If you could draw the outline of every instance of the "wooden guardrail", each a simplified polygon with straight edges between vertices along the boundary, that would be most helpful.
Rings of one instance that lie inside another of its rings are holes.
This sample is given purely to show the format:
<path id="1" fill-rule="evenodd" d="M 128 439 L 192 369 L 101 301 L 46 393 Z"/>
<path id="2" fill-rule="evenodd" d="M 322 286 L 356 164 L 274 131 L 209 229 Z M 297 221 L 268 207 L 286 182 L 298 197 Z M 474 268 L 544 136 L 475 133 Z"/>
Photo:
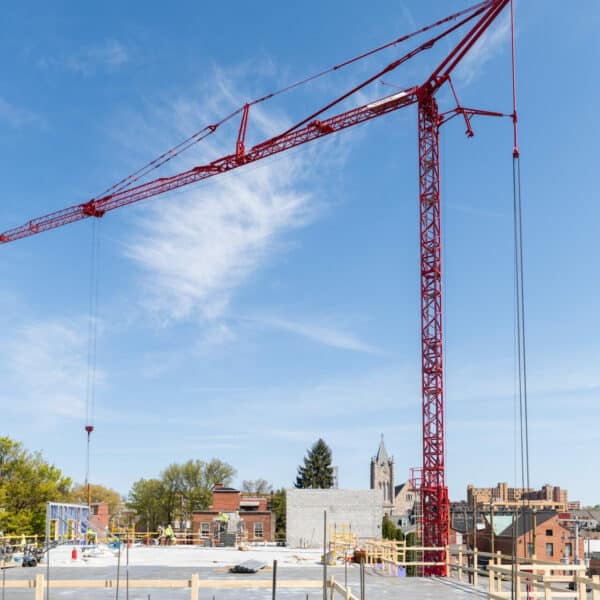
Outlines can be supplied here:
<path id="1" fill-rule="evenodd" d="M 378 564 L 391 575 L 398 575 L 398 567 L 406 568 L 411 566 L 416 568 L 427 566 L 447 566 L 450 559 L 449 547 L 441 547 L 407 546 L 405 541 L 366 540 L 364 544 L 365 552 L 365 562 L 369 565 Z M 424 561 L 423 556 L 426 551 L 432 551 L 442 553 L 444 557 L 444 561 Z"/>
<path id="2" fill-rule="evenodd" d="M 219 579 L 211 580 L 200 579 L 198 574 L 192 574 L 190 579 L 175 580 L 143 579 L 131 579 L 127 582 L 114 580 L 74 580 L 52 579 L 48 582 L 42 574 L 37 574 L 35 579 L 21 580 L 6 580 L 4 583 L 0 582 L 0 593 L 3 584 L 6 589 L 31 589 L 35 600 L 44 600 L 44 592 L 46 588 L 55 589 L 93 589 L 112 588 L 147 589 L 163 589 L 167 588 L 176 589 L 190 588 L 190 600 L 199 600 L 199 590 L 204 589 L 217 589 L 272 588 L 273 582 L 267 579 L 240 580 L 236 579 L 228 580 Z M 277 588 L 290 588 L 317 589 L 323 587 L 323 581 L 317 580 L 285 580 L 277 582 Z M 352 596 L 348 596 L 349 600 L 358 600 Z"/>
<path id="3" fill-rule="evenodd" d="M 512 557 L 498 552 L 493 554 L 479 551 L 475 548 L 471 550 L 459 546 L 457 550 L 450 552 L 450 548 L 409 547 L 402 541 L 367 540 L 365 544 L 365 560 L 368 565 L 380 565 L 384 572 L 390 575 L 398 575 L 398 567 L 419 567 L 429 565 L 445 565 L 447 576 L 455 578 L 459 582 L 478 587 L 481 577 L 488 579 L 488 600 L 521 600 L 539 598 L 546 600 L 554 600 L 560 598 L 575 600 L 587 600 L 586 590 L 591 591 L 592 600 L 600 600 L 600 576 L 585 577 L 585 565 L 566 564 L 534 559 L 525 560 L 521 559 L 513 568 Z M 421 559 L 426 551 L 444 552 L 445 562 L 428 562 Z M 515 589 L 515 595 L 511 595 L 511 588 Z"/>

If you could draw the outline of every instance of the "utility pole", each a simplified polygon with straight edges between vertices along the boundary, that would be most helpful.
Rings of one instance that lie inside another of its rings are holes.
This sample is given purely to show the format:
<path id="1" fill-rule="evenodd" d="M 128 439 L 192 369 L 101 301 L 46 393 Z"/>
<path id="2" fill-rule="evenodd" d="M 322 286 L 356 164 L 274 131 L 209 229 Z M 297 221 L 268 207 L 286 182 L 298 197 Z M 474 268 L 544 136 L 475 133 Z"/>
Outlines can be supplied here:
<path id="1" fill-rule="evenodd" d="M 536 544 L 537 538 L 537 512 L 535 508 L 532 511 L 532 538 L 533 546 L 531 554 L 531 558 L 535 560 L 537 553 L 537 548 Z"/>
<path id="2" fill-rule="evenodd" d="M 491 543 L 490 542 L 491 549 L 491 554 L 494 555 L 495 553 L 495 542 L 494 519 L 494 509 L 493 502 L 494 501 L 490 500 L 490 521 Z"/>
<path id="3" fill-rule="evenodd" d="M 559 519 L 560 522 L 565 523 L 572 523 L 574 530 L 574 536 L 571 536 L 567 539 L 573 539 L 575 543 L 574 556 L 574 564 L 576 565 L 580 564 L 579 547 L 579 535 L 580 523 L 578 517 L 574 519 Z"/>
<path id="4" fill-rule="evenodd" d="M 476 497 L 474 494 L 472 497 L 472 515 L 473 537 L 473 549 L 477 548 L 477 506 Z"/>

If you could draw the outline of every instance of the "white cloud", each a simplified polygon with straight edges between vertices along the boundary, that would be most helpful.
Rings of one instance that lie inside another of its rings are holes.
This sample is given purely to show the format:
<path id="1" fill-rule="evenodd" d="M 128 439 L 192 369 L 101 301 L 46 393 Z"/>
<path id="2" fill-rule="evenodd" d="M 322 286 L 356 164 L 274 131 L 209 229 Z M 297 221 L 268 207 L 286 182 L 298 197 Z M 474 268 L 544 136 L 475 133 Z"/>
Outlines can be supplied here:
<path id="1" fill-rule="evenodd" d="M 468 84 L 476 78 L 485 65 L 499 53 L 506 46 L 510 39 L 511 27 L 510 14 L 506 11 L 484 34 L 473 46 L 463 59 L 457 69 L 457 74 L 465 84 Z"/>
<path id="2" fill-rule="evenodd" d="M 0 122 L 4 122 L 12 128 L 16 128 L 43 123 L 42 119 L 34 113 L 28 110 L 10 103 L 0 96 Z"/>
<path id="3" fill-rule="evenodd" d="M 87 343 L 86 328 L 77 326 L 75 322 L 69 323 L 51 320 L 32 322 L 19 328 L 7 338 L 0 351 L 3 366 L 0 387 L 0 398 L 6 410 L 30 414 L 42 420 L 56 418 L 66 418 L 83 419 L 85 412 L 87 369 Z M 101 373 L 97 373 L 98 379 L 101 379 Z"/>
<path id="4" fill-rule="evenodd" d="M 164 322 L 194 317 L 214 322 L 224 315 L 237 289 L 246 282 L 262 267 L 283 251 L 287 234 L 312 222 L 320 212 L 324 201 L 317 202 L 306 190 L 306 184 L 321 162 L 307 150 L 278 156 L 213 179 L 199 187 L 184 190 L 149 205 L 136 223 L 137 231 L 125 247 L 125 254 L 144 271 L 145 305 Z M 227 113 L 243 94 L 232 92 L 233 84 L 218 70 L 205 103 L 192 102 L 187 99 L 178 99 L 167 109 L 155 113 L 159 121 L 168 117 L 170 123 L 188 134 L 198 127 L 198 123 L 206 123 Z M 250 143 L 267 138 L 287 126 L 287 119 L 280 114 L 272 117 L 257 106 L 251 109 L 249 131 Z M 237 123 L 226 129 L 229 138 L 227 146 L 215 144 L 212 138 L 184 160 L 177 160 L 178 170 L 208 162 L 231 151 L 237 128 Z"/>
<path id="5" fill-rule="evenodd" d="M 43 57 L 38 63 L 41 68 L 60 68 L 87 76 L 92 74 L 99 70 L 110 71 L 114 70 L 129 61 L 129 53 L 126 47 L 112 38 L 101 43 L 80 50 L 68 56 L 59 59 L 51 57 Z"/>
<path id="6" fill-rule="evenodd" d="M 292 191 L 288 178 L 292 171 L 291 164 L 287 163 L 246 173 L 243 179 L 230 177 L 208 190 L 192 190 L 173 200 L 154 205 L 139 222 L 140 230 L 132 243 L 127 245 L 127 255 L 143 268 L 147 276 L 148 299 L 151 307 L 164 317 L 178 319 L 191 316 L 198 311 L 204 319 L 215 319 L 221 316 L 228 306 L 233 291 L 264 263 L 276 246 L 278 236 L 291 229 L 306 224 L 312 217 L 307 195 Z"/>
<path id="7" fill-rule="evenodd" d="M 380 352 L 374 347 L 366 343 L 353 333 L 334 326 L 330 323 L 300 321 L 274 317 L 262 318 L 258 322 L 269 327 L 296 334 L 318 343 L 335 348 L 359 352 L 372 353 Z"/>

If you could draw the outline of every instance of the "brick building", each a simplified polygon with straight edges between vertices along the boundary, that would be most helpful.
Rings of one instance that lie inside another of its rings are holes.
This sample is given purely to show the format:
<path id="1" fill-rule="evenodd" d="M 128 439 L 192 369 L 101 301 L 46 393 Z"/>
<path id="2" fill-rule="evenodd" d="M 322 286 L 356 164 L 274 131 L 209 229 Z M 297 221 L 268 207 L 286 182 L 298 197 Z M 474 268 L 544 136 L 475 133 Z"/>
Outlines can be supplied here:
<path id="1" fill-rule="evenodd" d="M 533 508 L 566 511 L 578 504 L 568 501 L 568 491 L 557 486 L 545 485 L 538 490 L 523 488 L 510 488 L 506 482 L 501 482 L 492 488 L 476 488 L 470 483 L 467 487 L 467 502 L 468 506 L 487 507 L 491 504 L 495 507 L 513 507 L 527 500 L 527 505 Z"/>
<path id="2" fill-rule="evenodd" d="M 99 502 L 91 504 L 90 518 L 89 525 L 92 531 L 94 531 L 99 541 L 104 541 L 106 538 L 108 533 L 110 520 L 109 507 L 106 502 Z"/>
<path id="3" fill-rule="evenodd" d="M 574 562 L 575 552 L 575 537 L 572 529 L 560 519 L 561 515 L 554 511 L 532 511 L 524 514 L 520 514 L 514 524 L 516 535 L 517 557 L 522 558 L 530 558 L 535 550 L 536 558 L 540 560 L 560 562 Z M 494 550 L 510 555 L 513 550 L 513 515 L 498 515 L 493 516 Z M 490 552 L 492 543 L 492 532 L 490 514 L 483 515 L 483 527 L 477 530 L 476 544 L 479 551 Z M 584 559 L 584 539 L 579 538 L 579 558 Z M 471 531 L 467 536 L 470 546 L 473 542 Z"/>
<path id="4" fill-rule="evenodd" d="M 267 508 L 267 499 L 263 497 L 245 496 L 237 489 L 216 485 L 213 491 L 213 499 L 211 508 L 204 511 L 193 511 L 192 516 L 192 528 L 195 543 L 210 545 L 224 545 L 231 546 L 241 541 L 254 542 L 268 542 L 273 541 L 275 528 L 275 515 Z"/>

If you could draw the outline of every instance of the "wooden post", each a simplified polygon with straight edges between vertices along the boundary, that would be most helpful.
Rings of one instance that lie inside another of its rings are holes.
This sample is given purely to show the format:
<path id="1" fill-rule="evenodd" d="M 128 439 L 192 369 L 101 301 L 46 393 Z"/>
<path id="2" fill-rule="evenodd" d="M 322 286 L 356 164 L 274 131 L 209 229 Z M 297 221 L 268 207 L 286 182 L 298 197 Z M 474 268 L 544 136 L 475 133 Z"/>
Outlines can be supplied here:
<path id="1" fill-rule="evenodd" d="M 515 572 L 516 570 L 515 579 L 515 600 L 521 600 L 522 598 L 521 587 L 521 576 L 517 573 L 520 569 L 520 567 L 519 563 L 515 563 Z"/>
<path id="2" fill-rule="evenodd" d="M 451 558 L 450 553 L 450 549 L 449 545 L 446 545 L 445 550 L 445 554 L 446 572 L 446 576 L 450 576 L 451 574 L 451 567 L 450 560 Z"/>
<path id="3" fill-rule="evenodd" d="M 324 533 L 323 546 L 323 600 L 327 600 L 326 586 L 327 578 L 327 510 L 324 510 L 324 518 L 323 529 Z"/>
<path id="4" fill-rule="evenodd" d="M 199 577 L 196 573 L 191 575 L 191 583 L 190 600 L 199 600 Z"/>
<path id="5" fill-rule="evenodd" d="M 458 581 L 461 582 L 462 580 L 462 570 L 463 560 L 462 547 L 462 543 L 459 547 L 458 552 L 458 574 L 457 572 Z"/>
<path id="6" fill-rule="evenodd" d="M 494 561 L 495 560 L 491 559 L 488 564 L 488 571 L 489 587 L 489 591 L 490 595 L 494 593 L 496 591 L 495 588 L 495 576 Z"/>
<path id="7" fill-rule="evenodd" d="M 347 588 L 346 586 L 345 599 L 346 600 L 350 600 L 351 598 L 351 590 L 349 586 Z"/>
<path id="8" fill-rule="evenodd" d="M 44 577 L 43 573 L 41 573 L 36 575 L 35 584 L 35 600 L 43 600 L 44 596 Z"/>
<path id="9" fill-rule="evenodd" d="M 592 600 L 600 600 L 600 589 L 595 588 L 597 587 L 592 587 Z M 600 585 L 600 575 L 593 575 L 592 578 L 592 583 L 595 585 Z"/>
<path id="10" fill-rule="evenodd" d="M 544 600 L 552 600 L 552 596 L 551 583 L 548 581 L 543 580 L 544 594 Z"/>
<path id="11" fill-rule="evenodd" d="M 473 554 L 473 587 L 477 588 L 478 584 L 478 552 L 477 547 L 474 547 Z"/>
<path id="12" fill-rule="evenodd" d="M 587 596 L 586 589 L 586 583 L 578 582 L 576 588 L 578 592 L 578 600 L 586 600 Z M 576 576 L 578 577 L 582 575 L 581 571 L 576 571 Z M 584 572 L 583 575 L 585 574 Z"/>
<path id="13" fill-rule="evenodd" d="M 498 570 L 498 576 L 496 584 L 496 588 L 497 592 L 501 592 L 502 590 L 502 571 Z M 497 551 L 496 554 L 496 564 L 501 567 L 502 565 L 502 555 L 501 551 Z"/>
<path id="14" fill-rule="evenodd" d="M 329 581 L 330 591 L 330 600 L 334 600 L 335 587 L 334 584 L 334 578 L 335 577 L 331 576 Z"/>

